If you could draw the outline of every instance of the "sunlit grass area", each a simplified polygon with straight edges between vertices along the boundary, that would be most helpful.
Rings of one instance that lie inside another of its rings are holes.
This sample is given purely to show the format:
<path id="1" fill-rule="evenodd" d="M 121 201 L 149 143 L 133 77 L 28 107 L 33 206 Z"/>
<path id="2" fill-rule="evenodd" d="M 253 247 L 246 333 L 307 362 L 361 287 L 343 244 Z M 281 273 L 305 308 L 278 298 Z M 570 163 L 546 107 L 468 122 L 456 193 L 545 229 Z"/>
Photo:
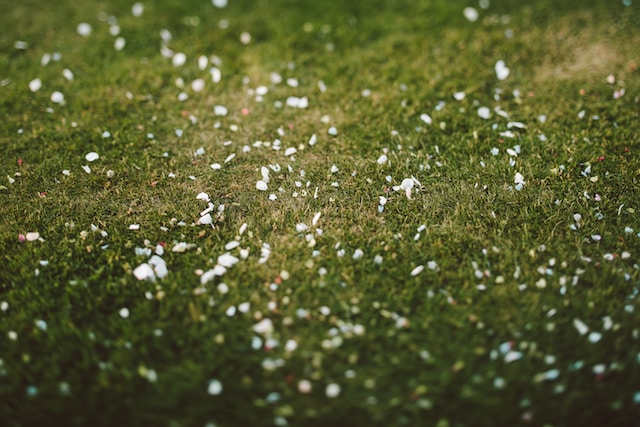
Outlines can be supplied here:
<path id="1" fill-rule="evenodd" d="M 0 2 L 0 336 L 0 425 L 199 426 L 630 426 L 640 417 L 640 219 L 640 69 L 640 5 L 630 1 L 395 1 L 219 0 Z"/>

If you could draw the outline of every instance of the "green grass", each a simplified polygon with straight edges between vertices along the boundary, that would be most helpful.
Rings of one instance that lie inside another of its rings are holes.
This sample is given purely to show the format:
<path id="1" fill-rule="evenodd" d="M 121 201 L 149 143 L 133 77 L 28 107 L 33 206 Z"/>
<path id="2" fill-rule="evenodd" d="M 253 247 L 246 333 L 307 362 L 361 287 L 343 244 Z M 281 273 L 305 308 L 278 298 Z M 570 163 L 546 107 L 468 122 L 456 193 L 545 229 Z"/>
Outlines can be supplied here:
<path id="1" fill-rule="evenodd" d="M 129 1 L 0 2 L 0 245 L 0 425 L 290 426 L 518 426 L 631 425 L 640 415 L 640 218 L 640 134 L 639 5 L 596 1 L 492 1 L 487 10 L 465 1 L 353 1 L 233 0 L 222 10 L 203 0 L 146 2 L 142 17 L 133 17 Z M 151 257 L 135 253 L 162 245 L 169 275 L 156 281 L 138 280 L 132 272 Z M 200 279 L 226 251 L 241 258 L 222 276 L 203 284 Z M 160 53 L 162 28 L 172 33 L 168 48 L 186 54 L 187 64 L 177 68 Z M 196 224 L 207 204 L 195 197 L 206 191 L 216 207 L 225 205 L 212 226 Z M 222 81 L 213 84 L 208 69 L 198 69 L 199 55 L 219 57 Z M 115 17 L 127 46 L 116 51 L 108 17 Z M 263 167 L 271 165 L 267 192 L 255 189 Z M 511 70 L 507 79 L 498 81 L 494 67 L 501 58 Z M 307 109 L 286 106 L 288 96 L 309 97 Z M 461 11 L 471 4 L 481 13 L 478 21 L 469 23 Z M 416 180 L 410 199 L 397 186 L 412 175 Z M 257 332 L 252 328 L 265 318 L 273 322 L 272 332 Z M 75 30 L 80 22 L 91 23 L 92 35 L 83 38 Z M 65 105 L 51 103 L 50 94 L 64 92 Z M 194 93 L 190 82 L 204 78 L 205 90 Z M 223 385 L 220 395 L 207 393 L 214 379 Z M 42 66 L 42 56 L 56 52 L 62 57 Z M 31 93 L 28 82 L 40 77 L 43 88 Z M 183 253 L 171 251 L 180 241 L 193 245 Z M 514 188 L 516 172 L 527 181 L 521 190 Z M 341 387 L 337 398 L 326 395 L 332 383 Z M 20 241 L 29 232 L 38 232 L 42 240 Z M 215 116 L 215 105 L 227 106 L 227 116 Z M 488 121 L 478 116 L 480 106 L 491 109 Z M 262 85 L 269 89 L 260 102 L 254 92 Z M 260 261 L 265 243 L 272 248 L 268 260 Z M 84 156 L 93 150 L 101 157 L 90 164 Z M 239 42 L 243 31 L 252 34 L 249 45 Z M 74 72 L 73 82 L 62 77 L 64 68 Z M 28 42 L 28 49 L 16 49 L 16 40 Z M 240 246 L 227 251 L 224 246 L 235 239 Z M 271 73 L 278 73 L 284 81 L 271 83 Z M 512 120 L 526 127 L 507 129 Z M 380 195 L 388 200 L 379 212 Z M 430 126 L 419 118 L 429 113 Z"/>

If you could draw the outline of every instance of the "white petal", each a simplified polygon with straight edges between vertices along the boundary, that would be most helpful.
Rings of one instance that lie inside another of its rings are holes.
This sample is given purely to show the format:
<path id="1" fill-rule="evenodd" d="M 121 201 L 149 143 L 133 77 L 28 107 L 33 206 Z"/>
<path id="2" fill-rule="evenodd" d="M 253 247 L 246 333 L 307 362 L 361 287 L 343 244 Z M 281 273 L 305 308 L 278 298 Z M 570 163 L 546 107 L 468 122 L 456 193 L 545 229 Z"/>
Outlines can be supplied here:
<path id="1" fill-rule="evenodd" d="M 594 331 L 595 332 L 591 332 L 588 337 L 589 342 L 594 343 L 596 343 L 600 341 L 602 337 L 602 334 Z"/>
<path id="2" fill-rule="evenodd" d="M 215 106 L 214 107 L 214 114 L 218 116 L 226 116 L 228 113 L 228 109 L 225 107 L 221 105 L 217 105 Z"/>
<path id="3" fill-rule="evenodd" d="M 179 253 L 184 252 L 187 250 L 188 246 L 186 242 L 181 242 L 177 243 L 173 246 L 171 251 L 174 252 Z"/>
<path id="4" fill-rule="evenodd" d="M 294 154 L 298 151 L 297 150 L 295 147 L 290 147 L 285 150 L 285 156 L 289 156 Z"/>
<path id="5" fill-rule="evenodd" d="M 79 23 L 77 27 L 77 33 L 85 37 L 91 34 L 92 28 L 90 24 L 86 23 Z"/>
<path id="6" fill-rule="evenodd" d="M 136 17 L 141 17 L 144 11 L 144 4 L 140 3 L 141 2 L 136 2 L 132 7 L 132 15 Z"/>
<path id="7" fill-rule="evenodd" d="M 225 249 L 227 250 L 231 250 L 237 248 L 239 245 L 240 247 L 240 242 L 239 242 L 235 240 L 229 242 L 225 245 Z"/>
<path id="8" fill-rule="evenodd" d="M 207 225 L 212 224 L 213 221 L 210 213 L 208 213 L 203 216 L 197 221 L 198 224 Z"/>
<path id="9" fill-rule="evenodd" d="M 216 276 L 213 270 L 208 270 L 208 271 L 202 274 L 200 278 L 200 280 L 201 284 L 205 284 L 210 281 L 214 279 Z"/>
<path id="10" fill-rule="evenodd" d="M 424 113 L 425 114 L 421 114 L 420 119 L 425 123 L 429 125 L 433 124 L 432 123 L 432 119 L 428 114 Z"/>
<path id="11" fill-rule="evenodd" d="M 70 70 L 65 68 L 63 71 L 63 75 L 67 81 L 73 81 L 74 77 L 73 72 Z"/>
<path id="12" fill-rule="evenodd" d="M 498 60 L 495 66 L 495 71 L 498 79 L 500 80 L 504 80 L 508 77 L 510 73 L 510 69 L 506 66 L 504 61 L 502 60 Z"/>
<path id="13" fill-rule="evenodd" d="M 64 96 L 61 92 L 57 91 L 54 91 L 51 95 L 50 100 L 51 98 L 51 101 L 57 104 L 63 104 L 64 102 Z"/>
<path id="14" fill-rule="evenodd" d="M 589 329 L 587 325 L 579 319 L 575 318 L 573 322 L 574 325 L 578 331 L 580 335 L 585 335 L 588 331 Z"/>
<path id="15" fill-rule="evenodd" d="M 196 197 L 196 199 L 206 201 L 204 202 L 208 202 L 210 201 L 210 197 L 207 193 L 203 192 L 200 192 Z"/>
<path id="16" fill-rule="evenodd" d="M 126 40 L 122 37 L 118 37 L 114 42 L 114 48 L 116 51 L 120 51 L 124 48 L 126 44 Z"/>
<path id="17" fill-rule="evenodd" d="M 223 266 L 218 264 L 211 270 L 215 276 L 219 276 L 220 277 L 224 275 L 226 273 L 227 269 Z"/>
<path id="18" fill-rule="evenodd" d="M 326 392 L 327 397 L 331 398 L 335 398 L 339 396 L 341 389 L 339 385 L 335 383 L 332 383 L 327 385 L 325 392 Z"/>
<path id="19" fill-rule="evenodd" d="M 185 54 L 181 52 L 176 52 L 178 53 L 175 53 L 172 59 L 172 64 L 177 67 L 184 65 L 186 61 L 186 54 Z"/>
<path id="20" fill-rule="evenodd" d="M 90 153 L 86 154 L 85 158 L 88 162 L 92 162 L 98 159 L 99 157 L 98 153 L 94 152 L 88 152 Z"/>
<path id="21" fill-rule="evenodd" d="M 464 8 L 463 13 L 465 17 L 468 21 L 473 22 L 477 21 L 477 20 L 479 16 L 478 12 L 475 8 L 471 7 L 468 7 Z"/>
<path id="22" fill-rule="evenodd" d="M 153 269 L 149 264 L 145 263 L 144 263 L 140 265 L 133 271 L 134 276 L 139 280 L 150 280 L 154 281 L 155 279 L 155 274 Z"/>
<path id="23" fill-rule="evenodd" d="M 40 79 L 38 78 L 36 78 L 29 83 L 29 88 L 32 92 L 36 92 L 37 91 L 42 87 L 42 83 Z"/>
<path id="24" fill-rule="evenodd" d="M 258 323 L 253 326 L 253 330 L 257 333 L 262 334 L 270 334 L 273 330 L 273 325 L 272 321 L 268 318 L 265 318 Z"/>
<path id="25" fill-rule="evenodd" d="M 411 271 L 411 276 L 416 276 L 421 273 L 424 269 L 424 265 L 420 265 L 416 267 Z"/>
<path id="26" fill-rule="evenodd" d="M 217 260 L 217 264 L 227 268 L 229 268 L 239 262 L 239 258 L 238 258 L 234 256 L 229 253 L 225 253 L 225 254 L 219 256 Z"/>
<path id="27" fill-rule="evenodd" d="M 221 80 L 221 71 L 216 67 L 211 67 L 210 70 L 210 72 L 213 84 L 214 83 L 219 83 Z"/>
<path id="28" fill-rule="evenodd" d="M 414 182 L 412 178 L 406 178 L 402 181 L 401 186 L 401 188 L 404 190 L 408 190 L 413 188 L 414 184 Z"/>
<path id="29" fill-rule="evenodd" d="M 203 79 L 197 79 L 193 81 L 191 85 L 193 91 L 196 92 L 200 92 L 204 89 L 205 85 L 205 83 Z"/>
<path id="30" fill-rule="evenodd" d="M 268 188 L 267 183 L 261 180 L 259 180 L 258 182 L 257 180 L 256 187 L 257 189 L 262 191 L 266 191 Z"/>
<path id="31" fill-rule="evenodd" d="M 39 239 L 40 237 L 39 233 L 37 232 L 28 232 L 26 235 L 26 240 L 29 241 L 34 241 Z"/>
<path id="32" fill-rule="evenodd" d="M 207 392 L 208 394 L 213 396 L 221 394 L 223 389 L 222 384 L 217 380 L 211 380 L 208 385 Z"/>

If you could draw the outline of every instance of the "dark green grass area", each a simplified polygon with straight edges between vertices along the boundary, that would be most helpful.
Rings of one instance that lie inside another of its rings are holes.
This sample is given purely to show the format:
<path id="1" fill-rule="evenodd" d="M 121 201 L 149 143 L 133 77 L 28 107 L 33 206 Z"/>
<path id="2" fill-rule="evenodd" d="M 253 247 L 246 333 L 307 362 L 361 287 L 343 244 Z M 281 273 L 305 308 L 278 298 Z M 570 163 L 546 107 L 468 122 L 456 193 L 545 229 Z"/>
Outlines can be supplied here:
<path id="1" fill-rule="evenodd" d="M 640 416 L 640 219 L 640 134 L 639 3 L 618 1 L 382 1 L 232 0 L 222 9 L 205 0 L 145 2 L 142 17 L 132 16 L 133 1 L 0 1 L 0 327 L 0 426 L 191 426 L 631 426 Z M 133 273 L 155 253 L 166 263 L 167 277 L 140 281 Z M 211 198 L 213 225 L 198 224 L 207 203 L 195 197 L 203 191 Z M 237 258 L 226 272 L 206 280 L 226 252 Z M 503 59 L 510 74 L 500 81 L 494 66 Z M 293 96 L 309 100 L 305 109 L 286 105 Z M 479 18 L 471 23 L 462 12 L 473 5 Z M 76 32 L 83 21 L 93 28 L 86 38 Z M 51 102 L 53 91 L 64 93 L 64 105 Z M 172 65 L 176 52 L 187 55 L 183 66 Z M 267 191 L 255 188 L 268 169 Z M 32 93 L 28 84 L 38 77 L 43 87 Z M 221 71 L 220 82 L 212 82 L 211 66 Z M 113 48 L 118 36 L 127 41 L 122 51 Z M 191 87 L 197 78 L 205 81 L 202 92 Z M 100 155 L 93 163 L 84 158 L 89 151 Z M 216 115 L 215 106 L 227 107 L 227 115 Z M 402 185 L 408 178 L 413 186 L 408 195 Z"/>

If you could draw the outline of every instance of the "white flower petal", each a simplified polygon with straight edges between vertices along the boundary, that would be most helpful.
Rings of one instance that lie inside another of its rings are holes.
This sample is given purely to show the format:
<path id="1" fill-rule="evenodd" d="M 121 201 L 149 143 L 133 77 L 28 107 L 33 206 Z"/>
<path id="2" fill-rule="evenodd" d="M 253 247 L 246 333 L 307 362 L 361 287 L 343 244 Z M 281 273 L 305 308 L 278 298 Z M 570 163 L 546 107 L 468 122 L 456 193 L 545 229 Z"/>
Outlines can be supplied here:
<path id="1" fill-rule="evenodd" d="M 92 28 L 90 24 L 86 23 L 81 23 L 77 25 L 77 33 L 80 35 L 85 37 L 90 35 L 92 31 Z"/>
<path id="2" fill-rule="evenodd" d="M 587 325 L 579 319 L 575 318 L 573 322 L 574 325 L 580 335 L 585 335 L 588 331 L 589 329 Z"/>
<path id="3" fill-rule="evenodd" d="M 204 202 L 208 202 L 210 201 L 210 197 L 207 193 L 203 192 L 200 192 L 196 197 L 196 199 L 206 201 Z"/>
<path id="4" fill-rule="evenodd" d="M 92 162 L 98 159 L 99 157 L 98 153 L 94 152 L 88 152 L 90 153 L 86 154 L 85 158 L 88 162 Z"/>
<path id="5" fill-rule="evenodd" d="M 487 107 L 480 107 L 477 112 L 479 117 L 486 120 L 490 118 L 490 109 Z"/>
<path id="6" fill-rule="evenodd" d="M 495 69 L 496 75 L 499 80 L 504 80 L 508 77 L 510 73 L 510 69 L 506 66 L 504 61 L 503 60 L 499 60 L 495 65 Z"/>
<path id="7" fill-rule="evenodd" d="M 195 92 L 200 92 L 204 89 L 205 85 L 205 83 L 203 79 L 195 79 L 191 84 L 192 90 Z"/>
<path id="8" fill-rule="evenodd" d="M 229 253 L 225 253 L 225 254 L 219 256 L 217 260 L 217 264 L 227 268 L 229 268 L 239 262 L 239 258 L 238 258 L 234 256 Z"/>
<path id="9" fill-rule="evenodd" d="M 215 107 L 214 105 L 214 114 L 217 116 L 226 116 L 228 113 L 228 109 L 224 106 L 220 105 L 216 105 Z"/>
<path id="10" fill-rule="evenodd" d="M 134 269 L 133 273 L 135 277 L 139 280 L 149 280 L 154 281 L 156 276 L 154 271 L 152 267 L 147 263 L 143 263 Z"/>
<path id="11" fill-rule="evenodd" d="M 39 239 L 40 238 L 40 234 L 37 232 L 28 232 L 26 235 L 26 240 L 29 241 L 34 241 Z"/>
<path id="12" fill-rule="evenodd" d="M 479 16 L 478 10 L 472 7 L 467 7 L 463 9 L 463 14 L 468 21 L 473 22 L 477 21 L 477 20 Z"/>
<path id="13" fill-rule="evenodd" d="M 52 93 L 50 98 L 53 103 L 59 104 L 63 104 L 64 102 L 64 94 L 58 91 L 55 91 Z"/>
<path id="14" fill-rule="evenodd" d="M 405 178 L 402 182 L 401 184 L 401 188 L 404 190 L 409 190 L 413 188 L 414 184 L 414 180 L 411 178 Z"/>
<path id="15" fill-rule="evenodd" d="M 416 276 L 421 273 L 424 269 L 424 265 L 420 265 L 416 267 L 410 272 L 411 276 Z"/>
<path id="16" fill-rule="evenodd" d="M 209 225 L 213 223 L 213 221 L 212 217 L 210 213 L 207 213 L 201 217 L 197 222 L 198 224 L 205 225 Z"/>
<path id="17" fill-rule="evenodd" d="M 187 57 L 186 59 L 186 54 L 185 54 L 181 52 L 178 52 L 173 55 L 172 59 L 172 63 L 175 67 L 179 67 L 185 64 Z"/>
<path id="18" fill-rule="evenodd" d="M 223 387 L 220 381 L 214 379 L 214 380 L 209 381 L 207 392 L 208 394 L 214 396 L 219 395 L 223 392 Z"/>
<path id="19" fill-rule="evenodd" d="M 338 397 L 341 391 L 340 385 L 339 385 L 335 383 L 332 383 L 327 385 L 325 392 L 326 392 L 326 396 L 330 398 L 334 398 Z"/>
<path id="20" fill-rule="evenodd" d="M 272 319 L 266 318 L 254 325 L 252 329 L 257 333 L 262 334 L 270 334 L 273 330 L 273 324 L 271 320 Z"/>
<path id="21" fill-rule="evenodd" d="M 42 83 L 40 79 L 38 78 L 37 78 L 29 82 L 29 88 L 32 92 L 36 92 L 37 91 L 42 87 Z"/>

